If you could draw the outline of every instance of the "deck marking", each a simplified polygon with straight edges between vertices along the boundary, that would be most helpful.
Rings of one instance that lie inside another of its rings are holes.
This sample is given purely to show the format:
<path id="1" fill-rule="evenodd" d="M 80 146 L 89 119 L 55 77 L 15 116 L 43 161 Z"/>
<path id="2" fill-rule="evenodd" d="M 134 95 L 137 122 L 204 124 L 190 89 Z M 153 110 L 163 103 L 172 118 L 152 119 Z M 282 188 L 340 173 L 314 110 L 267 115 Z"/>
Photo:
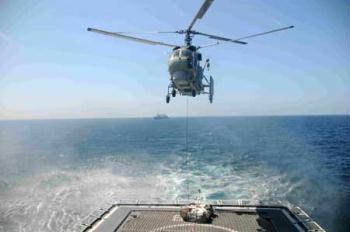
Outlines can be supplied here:
<path id="1" fill-rule="evenodd" d="M 163 231 L 169 229 L 171 229 L 181 227 L 190 227 L 194 226 L 203 227 L 219 229 L 230 232 L 240 232 L 233 229 L 225 227 L 215 225 L 205 224 L 196 224 L 192 223 L 190 224 L 182 224 L 166 226 L 160 227 L 153 230 L 148 231 L 151 232 Z"/>

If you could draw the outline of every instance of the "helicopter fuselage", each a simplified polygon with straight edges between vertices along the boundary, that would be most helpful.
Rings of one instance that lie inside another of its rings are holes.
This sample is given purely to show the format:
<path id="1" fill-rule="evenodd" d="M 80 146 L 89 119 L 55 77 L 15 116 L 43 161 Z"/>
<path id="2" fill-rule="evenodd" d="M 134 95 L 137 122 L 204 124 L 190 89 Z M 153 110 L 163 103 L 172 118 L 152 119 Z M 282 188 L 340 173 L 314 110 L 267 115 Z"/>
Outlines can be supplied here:
<path id="1" fill-rule="evenodd" d="M 181 95 L 188 95 L 199 94 L 205 89 L 202 83 L 203 75 L 203 69 L 200 65 L 201 57 L 201 53 L 197 52 L 195 46 L 184 46 L 182 47 L 176 47 L 170 55 L 168 64 L 169 66 L 168 71 L 169 71 L 171 83 L 173 88 L 177 89 Z"/>

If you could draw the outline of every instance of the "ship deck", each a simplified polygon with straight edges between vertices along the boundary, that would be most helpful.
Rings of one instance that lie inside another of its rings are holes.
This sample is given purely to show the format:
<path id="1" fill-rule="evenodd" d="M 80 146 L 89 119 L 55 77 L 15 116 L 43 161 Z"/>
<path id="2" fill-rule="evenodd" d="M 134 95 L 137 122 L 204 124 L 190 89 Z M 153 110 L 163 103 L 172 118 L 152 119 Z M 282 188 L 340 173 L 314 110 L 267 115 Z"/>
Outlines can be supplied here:
<path id="1" fill-rule="evenodd" d="M 100 231 L 106 232 L 110 231 L 125 232 L 169 232 L 192 231 L 205 232 L 214 231 L 221 232 L 228 231 L 233 232 L 270 231 L 274 232 L 283 231 L 324 231 L 318 224 L 311 220 L 309 216 L 299 208 L 295 208 L 292 212 L 289 208 L 282 206 L 244 205 L 213 205 L 218 216 L 210 223 L 196 223 L 183 221 L 179 213 L 180 208 L 185 205 L 177 204 L 116 204 L 105 211 L 101 210 L 102 214 L 100 216 L 92 215 L 90 221 L 82 225 L 82 231 Z"/>

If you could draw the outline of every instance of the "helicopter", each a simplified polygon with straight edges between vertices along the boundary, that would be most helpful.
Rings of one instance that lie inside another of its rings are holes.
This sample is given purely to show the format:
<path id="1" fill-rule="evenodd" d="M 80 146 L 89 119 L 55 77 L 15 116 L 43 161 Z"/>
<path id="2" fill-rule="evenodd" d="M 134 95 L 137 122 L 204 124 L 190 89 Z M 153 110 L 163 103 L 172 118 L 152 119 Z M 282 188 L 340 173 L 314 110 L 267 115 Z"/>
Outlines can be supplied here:
<path id="1" fill-rule="evenodd" d="M 133 41 L 151 45 L 160 45 L 173 48 L 168 61 L 168 69 L 170 77 L 170 82 L 168 86 L 168 90 L 166 96 L 166 103 L 170 103 L 170 97 L 175 97 L 177 93 L 181 95 L 196 97 L 197 95 L 204 94 L 209 94 L 209 102 L 212 103 L 214 94 L 214 80 L 212 76 L 208 78 L 203 74 L 206 68 L 209 72 L 210 62 L 208 58 L 202 67 L 200 63 L 202 60 L 202 55 L 199 51 L 200 49 L 221 44 L 219 41 L 237 43 L 235 44 L 245 45 L 248 43 L 242 40 L 275 32 L 293 28 L 295 26 L 289 26 L 246 36 L 235 39 L 228 38 L 196 31 L 192 29 L 198 19 L 202 19 L 214 0 L 205 0 L 190 24 L 185 30 L 169 31 L 165 31 L 149 32 L 152 33 L 173 33 L 185 35 L 184 44 L 182 46 L 131 36 L 130 35 L 136 32 L 111 32 L 93 28 L 87 28 L 88 31 L 94 32 L 122 39 L 132 40 Z M 196 35 L 201 35 L 217 41 L 214 43 L 202 46 L 196 46 L 192 45 L 192 38 Z"/>

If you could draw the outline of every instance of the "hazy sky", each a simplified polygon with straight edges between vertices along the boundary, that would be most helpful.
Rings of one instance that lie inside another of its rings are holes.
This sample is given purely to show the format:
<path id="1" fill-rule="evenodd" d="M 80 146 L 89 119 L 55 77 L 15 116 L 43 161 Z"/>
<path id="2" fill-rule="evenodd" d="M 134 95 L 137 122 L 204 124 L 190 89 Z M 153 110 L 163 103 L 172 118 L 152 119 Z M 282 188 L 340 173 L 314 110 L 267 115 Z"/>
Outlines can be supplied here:
<path id="1" fill-rule="evenodd" d="M 157 112 L 177 116 L 185 114 L 186 97 L 175 97 L 168 106 L 165 99 L 169 78 L 167 70 L 167 61 L 170 48 L 146 45 L 87 32 L 86 28 L 90 26 L 113 31 L 144 31 L 185 29 L 191 21 L 203 0 L 121 0 L 99 1 L 72 1 L 0 0 L 0 119 L 33 118 L 126 117 L 137 117 L 154 116 Z M 203 19 L 196 23 L 195 30 L 236 38 L 246 35 L 285 26 L 295 25 L 295 29 L 246 40 L 247 46 L 230 43 L 202 50 L 204 58 L 211 58 L 211 73 L 216 81 L 214 103 L 209 105 L 207 94 L 189 99 L 190 115 L 275 115 L 298 114 L 350 114 L 350 2 L 338 0 L 298 0 L 294 1 L 216 0 Z M 147 38 L 182 45 L 183 36 L 172 35 L 141 35 Z M 193 41 L 197 46 L 215 42 L 205 38 L 195 37 Z"/>

